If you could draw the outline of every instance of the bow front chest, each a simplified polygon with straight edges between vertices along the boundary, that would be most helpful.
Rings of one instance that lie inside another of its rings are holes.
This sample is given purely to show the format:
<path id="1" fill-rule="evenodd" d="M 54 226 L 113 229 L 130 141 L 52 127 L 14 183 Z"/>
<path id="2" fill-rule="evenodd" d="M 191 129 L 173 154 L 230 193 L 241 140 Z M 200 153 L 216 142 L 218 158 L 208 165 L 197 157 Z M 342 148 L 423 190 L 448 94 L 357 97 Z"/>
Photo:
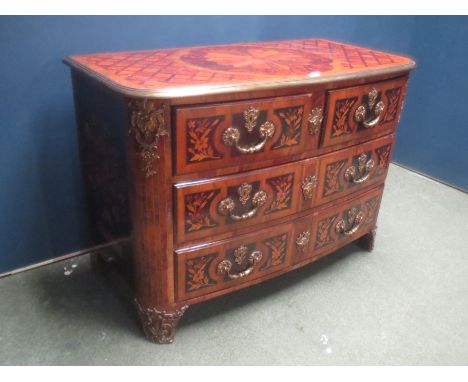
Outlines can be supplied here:
<path id="1" fill-rule="evenodd" d="M 178 321 L 190 305 L 261 282 L 312 262 L 353 241 L 370 250 L 373 246 L 377 217 L 409 74 L 415 63 L 407 57 L 320 39 L 297 40 L 160 50 L 68 56 L 65 62 L 71 67 L 82 164 L 94 244 L 130 238 L 132 246 L 137 309 L 147 338 L 160 343 L 172 343 Z"/>

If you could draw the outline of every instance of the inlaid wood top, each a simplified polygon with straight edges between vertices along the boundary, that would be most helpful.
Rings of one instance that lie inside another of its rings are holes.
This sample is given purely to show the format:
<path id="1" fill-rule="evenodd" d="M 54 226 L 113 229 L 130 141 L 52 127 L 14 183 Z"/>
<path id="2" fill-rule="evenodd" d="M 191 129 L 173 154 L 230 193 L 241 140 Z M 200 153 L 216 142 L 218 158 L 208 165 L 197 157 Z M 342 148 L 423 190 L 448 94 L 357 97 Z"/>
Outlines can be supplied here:
<path id="1" fill-rule="evenodd" d="M 408 71 L 415 66 L 414 61 L 407 57 L 336 42 L 320 39 L 304 39 L 267 42 L 157 50 L 77 55 L 66 58 L 66 63 L 96 78 L 118 92 L 130 95 L 169 97 L 247 90 L 253 88 L 268 88 L 321 82 Z"/>

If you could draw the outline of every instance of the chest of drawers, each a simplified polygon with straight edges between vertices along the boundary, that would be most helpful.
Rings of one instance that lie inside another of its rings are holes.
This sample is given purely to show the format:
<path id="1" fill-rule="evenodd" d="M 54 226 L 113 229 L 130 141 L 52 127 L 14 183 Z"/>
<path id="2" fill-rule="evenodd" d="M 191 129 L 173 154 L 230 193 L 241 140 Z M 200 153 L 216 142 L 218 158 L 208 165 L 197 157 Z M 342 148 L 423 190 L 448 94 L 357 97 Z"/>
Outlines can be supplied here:
<path id="1" fill-rule="evenodd" d="M 353 241 L 372 250 L 383 187 L 395 139 L 394 134 L 403 104 L 409 71 L 416 65 L 410 58 L 326 40 L 308 39 L 148 51 L 77 55 L 64 60 L 71 67 L 83 173 L 88 204 L 92 239 L 97 243 L 129 237 L 132 243 L 137 307 L 145 333 L 149 339 L 162 343 L 172 343 L 178 321 L 190 305 L 261 282 L 312 262 Z"/>

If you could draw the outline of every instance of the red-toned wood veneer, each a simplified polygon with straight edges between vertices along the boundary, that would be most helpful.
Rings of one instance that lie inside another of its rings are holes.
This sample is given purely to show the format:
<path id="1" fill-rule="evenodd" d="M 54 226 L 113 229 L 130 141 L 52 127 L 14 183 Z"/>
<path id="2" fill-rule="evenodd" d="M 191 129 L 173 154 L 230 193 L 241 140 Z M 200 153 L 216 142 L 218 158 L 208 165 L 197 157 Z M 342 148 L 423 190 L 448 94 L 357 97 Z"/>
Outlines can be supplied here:
<path id="1" fill-rule="evenodd" d="M 184 174 L 194 172 L 200 172 L 215 168 L 224 168 L 245 163 L 259 163 L 270 158 L 287 157 L 316 149 L 318 145 L 319 134 L 310 134 L 308 119 L 312 108 L 318 107 L 323 108 L 324 100 L 324 93 L 252 100 L 246 102 L 226 103 L 176 109 L 175 118 L 177 126 L 175 140 L 177 156 L 176 161 L 176 174 Z M 237 142 L 233 139 L 227 140 L 229 133 L 239 135 Z M 261 134 L 270 129 L 271 135 Z"/>
<path id="2" fill-rule="evenodd" d="M 129 236 L 132 240 L 136 304 L 146 336 L 153 341 L 166 344 L 173 341 L 177 323 L 189 305 L 252 285 L 312 262 L 357 239 L 367 250 L 373 247 L 376 221 L 394 141 L 394 134 L 405 96 L 408 73 L 416 64 L 407 57 L 320 39 L 294 40 L 136 52 L 109 53 L 71 56 L 66 61 L 72 68 L 75 104 L 92 237 L 96 244 Z"/>
<path id="3" fill-rule="evenodd" d="M 327 208 L 319 209 L 299 219 L 293 219 L 289 222 L 272 226 L 258 231 L 233 238 L 186 249 L 176 250 L 175 256 L 177 267 L 177 295 L 179 301 L 190 300 L 200 301 L 218 295 L 265 280 L 288 270 L 293 264 L 313 261 L 359 238 L 374 228 L 382 195 L 383 187 L 379 186 L 355 197 Z M 227 261 L 230 265 L 229 273 L 221 272 L 219 268 Z M 249 256 L 260 251 L 259 259 L 249 261 Z M 252 272 L 242 277 L 235 277 L 246 270 Z M 343 221 L 343 229 L 338 231 L 337 226 Z"/>
<path id="4" fill-rule="evenodd" d="M 347 142 L 351 144 L 358 138 L 367 138 L 375 136 L 376 132 L 392 133 L 399 121 L 401 109 L 406 92 L 406 78 L 381 82 L 361 86 L 329 91 L 327 97 L 326 120 L 321 145 L 325 147 Z"/>

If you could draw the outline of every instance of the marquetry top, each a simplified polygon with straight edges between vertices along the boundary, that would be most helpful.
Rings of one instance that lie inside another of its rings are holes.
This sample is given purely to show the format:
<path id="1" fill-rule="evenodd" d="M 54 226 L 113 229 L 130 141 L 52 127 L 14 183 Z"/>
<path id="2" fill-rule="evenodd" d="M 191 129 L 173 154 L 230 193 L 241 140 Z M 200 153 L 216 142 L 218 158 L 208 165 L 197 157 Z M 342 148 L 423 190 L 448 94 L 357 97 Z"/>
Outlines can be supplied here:
<path id="1" fill-rule="evenodd" d="M 303 39 L 267 42 L 157 50 L 77 55 L 68 57 L 65 61 L 69 65 L 86 73 L 117 91 L 128 95 L 167 98 L 203 94 L 208 94 L 296 85 L 350 79 L 390 73 L 405 72 L 415 67 L 414 61 L 407 57 L 356 46 L 320 39 Z"/>

